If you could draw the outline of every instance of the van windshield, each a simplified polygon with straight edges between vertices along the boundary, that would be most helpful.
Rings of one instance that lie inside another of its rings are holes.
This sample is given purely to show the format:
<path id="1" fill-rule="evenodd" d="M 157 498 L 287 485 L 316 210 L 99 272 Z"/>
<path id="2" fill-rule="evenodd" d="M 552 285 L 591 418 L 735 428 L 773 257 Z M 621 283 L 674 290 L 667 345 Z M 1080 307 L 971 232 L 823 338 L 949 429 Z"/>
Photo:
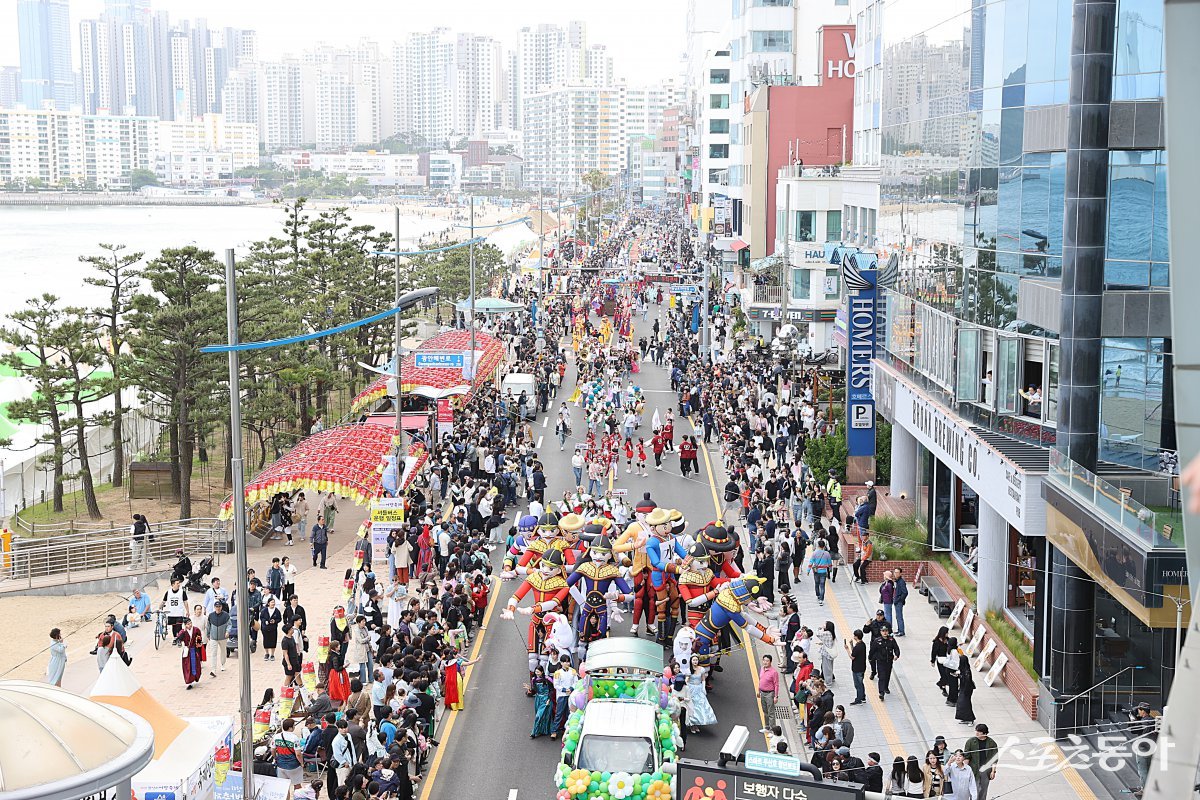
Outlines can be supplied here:
<path id="1" fill-rule="evenodd" d="M 576 762 L 577 768 L 593 771 L 616 773 L 624 771 L 633 774 L 654 772 L 656 768 L 652 743 L 645 738 L 597 735 L 588 735 L 583 739 Z"/>

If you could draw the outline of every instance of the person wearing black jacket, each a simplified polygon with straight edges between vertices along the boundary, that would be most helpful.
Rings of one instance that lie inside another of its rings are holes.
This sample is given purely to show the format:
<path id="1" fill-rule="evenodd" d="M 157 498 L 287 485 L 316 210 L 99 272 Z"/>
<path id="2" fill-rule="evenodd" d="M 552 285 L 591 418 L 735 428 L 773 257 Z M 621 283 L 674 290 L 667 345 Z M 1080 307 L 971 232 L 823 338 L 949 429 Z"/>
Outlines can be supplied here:
<path id="1" fill-rule="evenodd" d="M 885 625 L 881 630 L 881 637 L 875 649 L 874 658 L 878 676 L 877 687 L 881 701 L 885 700 L 885 695 L 890 693 L 890 680 L 894 661 L 899 660 L 900 652 L 897 641 L 891 636 L 890 628 Z"/>
<path id="2" fill-rule="evenodd" d="M 877 610 L 875 617 L 867 622 L 863 629 L 865 637 L 869 633 L 868 656 L 871 670 L 869 680 L 875 680 L 877 672 L 876 653 L 877 647 L 881 637 L 881 629 L 887 625 L 883 610 Z"/>
<path id="3" fill-rule="evenodd" d="M 880 765 L 880 754 L 876 752 L 868 752 L 867 764 L 860 772 L 860 779 L 863 784 L 866 792 L 883 793 L 883 781 L 884 775 L 882 767 Z"/>
<path id="4" fill-rule="evenodd" d="M 856 629 L 853 633 L 854 640 L 853 644 L 845 643 L 845 647 L 851 660 L 851 671 L 857 697 L 850 704 L 857 705 L 865 703 L 865 692 L 864 677 L 867 665 L 867 647 L 863 640 L 863 632 Z"/>
<path id="5" fill-rule="evenodd" d="M 947 689 L 948 683 L 946 666 L 940 661 L 948 654 L 948 641 L 949 630 L 947 626 L 941 626 L 931 644 L 930 663 L 938 668 L 939 679 L 936 685 L 944 696 L 948 697 Z"/>

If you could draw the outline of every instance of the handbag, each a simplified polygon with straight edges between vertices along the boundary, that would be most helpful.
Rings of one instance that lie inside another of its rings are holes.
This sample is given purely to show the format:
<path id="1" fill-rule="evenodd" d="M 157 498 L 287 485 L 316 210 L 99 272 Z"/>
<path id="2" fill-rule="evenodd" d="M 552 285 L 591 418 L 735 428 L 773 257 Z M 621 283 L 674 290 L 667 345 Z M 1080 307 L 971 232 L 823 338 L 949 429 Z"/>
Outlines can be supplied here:
<path id="1" fill-rule="evenodd" d="M 133 659 L 123 647 L 118 652 L 126 666 L 131 666 Z"/>

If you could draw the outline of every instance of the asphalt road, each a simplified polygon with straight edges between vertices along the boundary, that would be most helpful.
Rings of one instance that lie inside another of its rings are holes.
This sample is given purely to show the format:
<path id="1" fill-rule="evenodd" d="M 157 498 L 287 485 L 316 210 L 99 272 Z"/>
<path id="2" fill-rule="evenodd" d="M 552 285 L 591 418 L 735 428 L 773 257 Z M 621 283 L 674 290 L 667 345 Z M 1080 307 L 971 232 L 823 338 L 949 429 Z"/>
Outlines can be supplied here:
<path id="1" fill-rule="evenodd" d="M 473 667 L 465 693 L 465 706 L 442 735 L 440 752 L 431 763 L 421 800 L 460 800 L 471 797 L 516 800 L 545 800 L 554 796 L 553 774 L 560 755 L 560 742 L 544 737 L 532 741 L 533 701 L 525 696 L 522 686 L 527 679 L 525 636 L 526 617 L 517 615 L 515 621 L 501 620 L 499 610 L 519 584 L 514 580 L 501 586 L 480 643 L 480 662 Z M 749 660 L 741 650 L 726 656 L 709 698 L 719 722 L 689 737 L 685 756 L 713 760 L 733 724 L 745 725 L 752 733 L 762 727 Z M 682 478 L 676 456 L 668 453 L 661 471 L 655 471 L 651 454 L 649 477 L 643 478 L 620 471 L 614 488 L 628 488 L 629 501 L 638 501 L 646 490 L 659 505 L 681 509 L 693 529 L 716 517 L 712 484 L 719 494 L 725 475 L 711 480 L 705 458 L 700 457 L 700 477 Z M 535 435 L 545 437 L 538 450 L 548 478 L 547 498 L 559 498 L 573 481 L 570 465 L 571 439 L 560 453 L 552 426 L 543 414 L 534 424 Z M 662 415 L 675 400 L 666 371 L 645 362 L 635 382 L 648 392 L 642 432 L 649 438 L 648 426 L 656 405 Z M 587 432 L 580 409 L 573 409 L 576 442 Z M 565 400 L 574 384 L 575 368 L 569 364 L 560 399 Z M 652 307 L 649 321 L 637 320 L 638 335 L 648 334 L 658 307 Z M 618 635 L 629 636 L 629 614 L 615 628 Z M 688 422 L 676 424 L 676 445 L 682 434 L 691 432 Z M 721 469 L 715 445 L 708 452 L 714 469 Z"/>

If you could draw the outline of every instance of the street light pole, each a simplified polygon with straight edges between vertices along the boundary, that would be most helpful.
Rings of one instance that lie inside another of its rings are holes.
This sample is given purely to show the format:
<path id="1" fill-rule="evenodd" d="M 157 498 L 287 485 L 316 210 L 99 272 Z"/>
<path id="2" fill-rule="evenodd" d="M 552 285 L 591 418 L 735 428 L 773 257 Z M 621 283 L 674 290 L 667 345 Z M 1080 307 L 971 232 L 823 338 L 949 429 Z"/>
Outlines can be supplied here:
<path id="1" fill-rule="evenodd" d="M 250 623 L 245 589 L 248 566 L 247 552 L 244 466 L 242 447 L 242 419 L 240 405 L 240 359 L 237 349 L 231 349 L 228 354 L 230 406 L 233 525 L 233 544 L 236 555 L 237 577 L 235 586 L 243 589 L 237 609 L 240 693 L 239 709 L 241 746 L 243 800 L 254 800 L 254 792 L 252 715 L 253 711 L 250 662 Z M 225 251 L 225 263 L 227 312 L 227 338 L 230 345 L 239 344 L 239 334 L 235 259 L 234 250 L 230 248 Z"/>
<path id="2" fill-rule="evenodd" d="M 475 237 L 475 219 L 474 196 L 470 195 L 470 235 L 469 256 L 470 304 L 470 362 L 471 366 L 469 379 L 474 382 L 476 365 L 475 360 L 476 342 L 475 319 L 476 304 L 475 251 L 474 241 Z"/>
<path id="3" fill-rule="evenodd" d="M 398 479 L 400 477 L 403 428 L 402 419 L 402 323 L 401 314 L 398 310 L 395 317 L 394 335 L 395 339 L 395 367 L 394 371 L 395 389 L 395 427 Z M 402 258 L 400 254 L 400 209 L 398 205 L 394 209 L 394 244 L 396 249 L 395 262 L 395 294 L 396 304 L 399 305 L 402 290 L 401 281 Z"/>
<path id="4" fill-rule="evenodd" d="M 544 270 L 544 239 L 545 217 L 542 187 L 539 184 L 538 205 L 539 254 L 538 269 L 538 280 L 544 291 L 549 291 L 546 284 L 546 278 Z"/>

